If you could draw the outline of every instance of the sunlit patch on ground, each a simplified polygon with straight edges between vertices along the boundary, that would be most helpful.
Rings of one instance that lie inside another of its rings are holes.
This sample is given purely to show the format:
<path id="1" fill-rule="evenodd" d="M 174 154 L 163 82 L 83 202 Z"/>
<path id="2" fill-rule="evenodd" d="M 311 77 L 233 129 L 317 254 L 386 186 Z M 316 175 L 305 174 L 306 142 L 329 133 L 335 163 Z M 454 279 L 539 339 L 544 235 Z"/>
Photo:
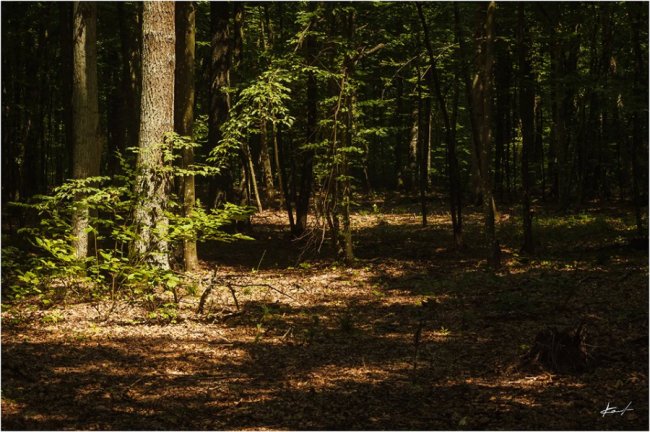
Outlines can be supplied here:
<path id="1" fill-rule="evenodd" d="M 202 289 L 181 295 L 177 317 L 171 324 L 151 322 L 140 304 L 117 302 L 107 317 L 108 304 L 69 303 L 42 310 L 25 303 L 2 308 L 2 427 L 13 429 L 519 429 L 646 429 L 648 412 L 648 307 L 647 254 L 616 246 L 630 227 L 630 220 L 614 215 L 538 216 L 540 252 L 531 258 L 518 254 L 517 217 L 513 214 L 499 228 L 503 239 L 504 267 L 494 274 L 486 272 L 479 213 L 467 214 L 466 251 L 453 250 L 449 222 L 444 211 L 432 216 L 424 228 L 415 208 L 397 208 L 391 212 L 382 204 L 383 213 L 361 212 L 353 217 L 358 263 L 347 269 L 329 255 L 307 252 L 299 263 L 300 244 L 287 239 L 283 213 L 266 211 L 253 217 L 255 242 L 208 246 L 199 278 L 210 279 L 216 265 L 217 275 L 237 284 L 232 293 L 223 282 L 214 287 L 202 314 L 196 313 Z M 573 375 L 520 367 L 520 359 L 543 327 L 574 327 L 583 318 L 587 322 L 590 363 L 585 373 Z M 624 405 L 631 401 L 634 410 L 616 418 L 599 415 L 608 402 Z"/>

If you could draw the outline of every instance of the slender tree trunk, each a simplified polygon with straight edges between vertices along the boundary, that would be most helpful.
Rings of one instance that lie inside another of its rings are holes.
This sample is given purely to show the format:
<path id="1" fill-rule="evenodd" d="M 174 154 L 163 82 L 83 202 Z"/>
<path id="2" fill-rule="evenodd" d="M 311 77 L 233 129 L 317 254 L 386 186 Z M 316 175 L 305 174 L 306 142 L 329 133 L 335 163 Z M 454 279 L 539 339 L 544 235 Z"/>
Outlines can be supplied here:
<path id="1" fill-rule="evenodd" d="M 174 130 L 174 78 L 175 56 L 175 3 L 150 1 L 143 4 L 143 34 L 141 120 L 135 191 L 136 199 L 134 214 L 135 236 L 131 252 L 133 258 L 165 269 L 169 268 L 167 232 L 168 222 L 165 212 L 169 183 L 167 176 L 162 170 L 163 165 L 162 154 L 166 133 Z"/>
<path id="2" fill-rule="evenodd" d="M 210 2 L 210 18 L 212 38 L 211 43 L 210 92 L 210 106 L 208 124 L 208 146 L 213 149 L 222 140 L 221 125 L 227 120 L 230 104 L 229 95 L 223 90 L 229 86 L 231 61 L 231 41 L 229 25 L 230 13 L 230 4 L 226 2 Z M 215 203 L 221 201 L 216 196 L 223 194 L 227 202 L 233 199 L 233 181 L 230 169 L 224 169 L 216 178 L 211 186 L 212 191 L 215 198 Z"/>
<path id="3" fill-rule="evenodd" d="M 174 108 L 175 129 L 179 135 L 193 138 L 194 102 L 195 97 L 194 78 L 195 46 L 195 6 L 193 1 L 176 3 L 176 58 Z M 190 217 L 195 203 L 195 177 L 189 174 L 182 179 L 183 213 L 185 217 Z M 199 266 L 197 251 L 196 239 L 183 239 L 183 248 L 184 266 L 187 271 L 195 271 Z M 194 148 L 183 148 L 182 153 L 182 166 L 187 169 L 194 163 Z"/>
<path id="4" fill-rule="evenodd" d="M 264 120 L 260 125 L 260 160 L 262 168 L 262 172 L 264 183 L 266 202 L 270 205 L 275 199 L 276 194 L 271 164 L 268 142 L 267 125 Z"/>
<path id="5" fill-rule="evenodd" d="M 530 190 L 530 178 L 529 161 L 535 138 L 534 125 L 534 109 L 535 105 L 534 80 L 529 52 L 530 38 L 527 28 L 524 3 L 519 3 L 518 8 L 518 44 L 519 72 L 520 76 L 519 85 L 520 90 L 519 95 L 520 99 L 519 106 L 522 136 L 522 160 L 521 165 L 522 187 L 523 237 L 522 251 L 529 254 L 534 252 Z"/>
<path id="6" fill-rule="evenodd" d="M 461 74 L 465 89 L 466 103 L 470 121 L 470 126 L 472 141 L 471 149 L 470 180 L 471 191 L 473 196 L 473 202 L 478 203 L 482 202 L 481 186 L 480 159 L 480 155 L 478 151 L 480 148 L 480 141 L 479 120 L 476 115 L 476 110 L 474 106 L 473 93 L 473 86 L 470 77 L 469 67 L 467 61 L 468 53 L 461 26 L 458 2 L 454 2 L 454 13 L 455 33 L 459 46 L 459 50 Z"/>
<path id="7" fill-rule="evenodd" d="M 299 190 L 295 200 L 296 210 L 296 218 L 293 233 L 295 237 L 301 236 L 305 231 L 307 227 L 307 218 L 308 214 L 313 182 L 313 166 L 314 152 L 313 145 L 317 140 L 317 115 L 318 93 L 317 81 L 313 72 L 308 72 L 307 78 L 306 117 L 307 115 L 305 132 L 307 148 L 302 151 L 302 159 L 303 161 L 301 170 Z M 305 42 L 305 56 L 308 64 L 314 65 L 316 60 L 316 41 L 312 35 L 308 35 Z M 316 23 L 315 18 L 310 24 L 311 29 Z M 315 6 L 310 3 L 310 10 L 314 10 Z"/>
<path id="8" fill-rule="evenodd" d="M 426 151 L 428 143 L 429 122 L 431 109 L 430 99 L 427 94 L 426 101 L 423 97 L 422 86 L 422 77 L 418 75 L 417 91 L 418 93 L 418 129 L 417 152 L 417 158 L 419 170 L 419 190 L 421 209 L 422 226 L 427 226 L 427 220 L 426 191 L 427 187 L 427 166 Z"/>
<path id="9" fill-rule="evenodd" d="M 102 149 L 99 128 L 97 73 L 96 28 L 97 5 L 93 2 L 75 2 L 73 8 L 73 85 L 72 98 L 74 142 L 73 157 L 73 178 L 80 179 L 99 175 Z M 85 258 L 88 253 L 88 244 L 89 210 L 83 202 L 84 197 L 80 195 L 73 216 L 73 245 L 77 258 Z"/>
<path id="10" fill-rule="evenodd" d="M 430 39 L 428 26 L 423 11 L 421 3 L 416 3 L 418 12 L 423 30 L 425 43 L 429 57 L 430 69 L 429 80 L 437 101 L 439 110 L 442 116 L 445 132 L 447 163 L 447 169 L 449 185 L 449 199 L 453 233 L 455 246 L 458 248 L 463 248 L 462 231 L 462 203 L 460 187 L 460 178 L 457 155 L 456 154 L 456 137 L 455 133 L 456 121 L 456 114 L 455 107 L 451 119 L 441 88 L 437 65 Z M 457 40 L 460 36 L 457 31 Z M 457 19 L 457 27 L 460 26 Z"/>
<path id="11" fill-rule="evenodd" d="M 637 233 L 637 235 L 647 237 L 647 231 L 644 227 L 643 222 L 642 208 L 643 202 L 641 191 L 643 182 L 642 171 L 638 161 L 640 157 L 646 157 L 648 152 L 647 148 L 648 144 L 647 137 L 647 113 L 644 113 L 642 109 L 636 108 L 632 115 L 632 134 L 631 147 L 633 199 Z M 641 44 L 640 29 L 642 25 L 642 17 L 641 8 L 643 4 L 627 3 L 628 15 L 633 23 L 631 27 L 632 31 L 632 42 L 635 61 L 634 78 L 634 84 L 635 92 L 639 100 L 647 101 L 648 95 L 648 78 L 647 59 L 644 61 Z"/>
<path id="12" fill-rule="evenodd" d="M 141 3 L 135 3 L 130 6 L 121 2 L 117 2 L 122 63 L 122 90 L 124 97 L 122 107 L 124 111 L 123 115 L 126 121 L 126 134 L 120 147 L 121 151 L 128 147 L 134 147 L 138 145 L 138 138 L 140 122 L 140 108 L 141 74 L 140 56 L 141 36 L 139 31 L 131 31 L 131 27 L 140 29 L 142 19 Z"/>
<path id="13" fill-rule="evenodd" d="M 478 73 L 474 80 L 473 93 L 477 118 L 483 119 L 480 125 L 480 155 L 481 179 L 485 225 L 485 231 L 488 254 L 488 265 L 494 269 L 500 267 L 500 250 L 495 231 L 495 213 L 493 201 L 492 168 L 491 164 L 492 154 L 492 88 L 493 82 L 492 78 L 494 31 L 494 14 L 496 6 L 493 0 L 486 7 L 482 2 L 477 5 L 477 35 L 481 36 L 477 40 L 477 69 Z"/>

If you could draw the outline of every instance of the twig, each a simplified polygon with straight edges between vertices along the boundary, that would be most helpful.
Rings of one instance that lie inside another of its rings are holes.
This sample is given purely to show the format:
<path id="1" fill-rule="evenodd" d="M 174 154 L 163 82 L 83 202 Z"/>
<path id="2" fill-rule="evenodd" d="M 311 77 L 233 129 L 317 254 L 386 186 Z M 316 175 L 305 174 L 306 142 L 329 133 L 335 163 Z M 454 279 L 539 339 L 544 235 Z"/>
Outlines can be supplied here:
<path id="1" fill-rule="evenodd" d="M 290 295 L 285 293 L 282 291 L 268 284 L 261 283 L 249 284 L 236 284 L 232 283 L 234 284 L 229 284 L 236 287 L 266 287 L 283 295 L 295 301 L 296 301 L 296 299 Z"/>
<path id="2" fill-rule="evenodd" d="M 260 267 L 267 250 L 265 249 L 261 257 L 259 262 L 258 263 L 258 267 L 257 265 L 256 271 L 258 271 Z"/>

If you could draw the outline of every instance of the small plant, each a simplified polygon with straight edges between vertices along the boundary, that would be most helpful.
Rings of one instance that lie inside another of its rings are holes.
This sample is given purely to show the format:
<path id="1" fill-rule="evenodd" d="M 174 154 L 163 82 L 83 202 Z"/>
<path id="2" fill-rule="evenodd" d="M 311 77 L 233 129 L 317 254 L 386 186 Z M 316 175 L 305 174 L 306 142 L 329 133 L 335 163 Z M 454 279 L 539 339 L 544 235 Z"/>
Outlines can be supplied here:
<path id="1" fill-rule="evenodd" d="M 178 319 L 178 308 L 176 303 L 165 303 L 155 310 L 147 314 L 147 319 L 163 324 L 175 324 Z"/>
<path id="2" fill-rule="evenodd" d="M 59 311 L 55 311 L 43 316 L 40 320 L 45 324 L 51 324 L 53 325 L 63 321 L 64 317 L 62 313 Z"/>
<path id="3" fill-rule="evenodd" d="M 50 307 L 71 292 L 84 299 L 96 303 L 123 297 L 140 298 L 146 302 L 148 297 L 159 291 L 170 293 L 176 302 L 180 286 L 191 286 L 191 282 L 175 270 L 151 266 L 143 258 L 129 255 L 129 246 L 136 236 L 133 222 L 133 209 L 137 198 L 134 192 L 135 172 L 124 156 L 118 155 L 122 173 L 113 177 L 93 177 L 71 180 L 54 189 L 50 195 L 38 195 L 29 203 L 11 203 L 25 211 L 37 213 L 39 221 L 37 225 L 20 229 L 18 233 L 28 240 L 30 248 L 23 251 L 15 247 L 2 247 L 2 278 L 3 294 L 10 299 L 18 300 L 31 296 L 39 296 L 42 307 Z M 228 234 L 223 228 L 232 222 L 247 218 L 253 212 L 250 208 L 227 204 L 223 208 L 206 211 L 198 200 L 189 213 L 183 212 L 174 195 L 170 195 L 166 209 L 169 225 L 164 236 L 172 250 L 180 248 L 184 240 L 229 242 L 249 238 L 240 234 Z M 181 149 L 197 146 L 186 137 L 169 134 L 162 145 L 165 164 L 160 175 L 170 179 L 190 175 L 212 175 L 219 171 L 215 168 L 198 164 L 184 168 L 177 167 Z M 73 247 L 72 221 L 79 207 L 88 209 L 88 226 L 86 230 L 89 235 L 91 256 L 78 258 Z M 156 318 L 171 322 L 176 319 L 175 310 L 168 305 L 156 312 Z M 137 154 L 137 149 L 131 149 L 131 158 Z"/>

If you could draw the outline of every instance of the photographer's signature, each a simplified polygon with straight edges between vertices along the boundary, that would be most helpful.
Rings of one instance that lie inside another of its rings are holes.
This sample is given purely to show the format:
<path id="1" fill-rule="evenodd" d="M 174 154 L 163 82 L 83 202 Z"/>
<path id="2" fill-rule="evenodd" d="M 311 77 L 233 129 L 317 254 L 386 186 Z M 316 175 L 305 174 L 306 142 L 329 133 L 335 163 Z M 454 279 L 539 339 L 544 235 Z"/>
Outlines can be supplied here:
<path id="1" fill-rule="evenodd" d="M 619 410 L 617 407 L 610 407 L 610 403 L 608 402 L 607 406 L 604 410 L 600 411 L 600 414 L 604 417 L 609 414 L 619 414 L 622 416 L 625 412 L 630 411 L 634 411 L 632 410 L 634 409 L 630 408 L 632 402 L 629 402 L 625 408 Z"/>

